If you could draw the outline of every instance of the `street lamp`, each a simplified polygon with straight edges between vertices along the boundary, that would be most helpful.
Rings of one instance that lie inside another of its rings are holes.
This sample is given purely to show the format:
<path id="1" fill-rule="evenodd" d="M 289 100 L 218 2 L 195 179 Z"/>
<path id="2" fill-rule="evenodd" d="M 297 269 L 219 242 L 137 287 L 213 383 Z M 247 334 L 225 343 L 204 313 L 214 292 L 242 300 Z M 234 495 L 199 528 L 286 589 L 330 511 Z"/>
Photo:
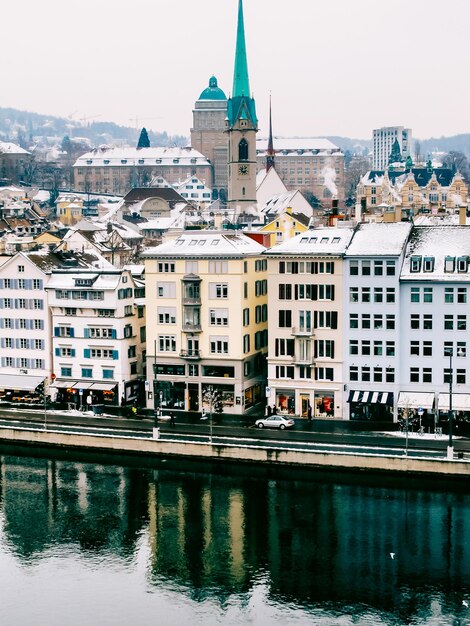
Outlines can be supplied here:
<path id="1" fill-rule="evenodd" d="M 453 460 L 454 456 L 453 437 L 453 412 L 452 401 L 453 379 L 453 366 L 452 362 L 453 354 L 453 347 L 448 347 L 449 363 L 449 400 L 448 423 L 448 435 L 447 458 L 449 460 Z M 458 348 L 457 356 L 463 356 L 464 354 L 462 350 Z"/>

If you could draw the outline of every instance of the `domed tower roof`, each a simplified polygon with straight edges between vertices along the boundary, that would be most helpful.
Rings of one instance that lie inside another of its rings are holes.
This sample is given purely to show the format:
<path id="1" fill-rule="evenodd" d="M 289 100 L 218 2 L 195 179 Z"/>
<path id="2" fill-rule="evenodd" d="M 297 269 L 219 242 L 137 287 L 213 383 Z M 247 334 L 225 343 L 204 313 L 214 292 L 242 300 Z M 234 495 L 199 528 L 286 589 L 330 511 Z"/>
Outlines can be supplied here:
<path id="1" fill-rule="evenodd" d="M 200 94 L 199 100 L 227 100 L 225 93 L 218 86 L 217 78 L 214 76 L 212 76 L 209 81 L 209 86 Z"/>

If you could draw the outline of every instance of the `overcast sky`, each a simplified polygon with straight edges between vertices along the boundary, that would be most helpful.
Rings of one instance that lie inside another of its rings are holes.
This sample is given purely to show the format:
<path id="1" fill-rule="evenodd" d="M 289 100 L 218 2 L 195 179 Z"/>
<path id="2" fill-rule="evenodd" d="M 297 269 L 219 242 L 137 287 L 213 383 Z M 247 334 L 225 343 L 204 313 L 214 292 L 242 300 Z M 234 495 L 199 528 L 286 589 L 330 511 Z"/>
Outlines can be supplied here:
<path id="1" fill-rule="evenodd" d="M 470 92 L 468 31 L 470 0 L 316 0 L 244 0 L 245 24 L 251 88 L 256 99 L 261 137 L 267 133 L 269 92 L 272 92 L 274 133 L 281 136 L 310 136 L 339 135 L 370 139 L 374 127 L 401 124 L 412 128 L 414 137 L 421 138 L 470 132 L 469 111 Z M 82 0 L 76 3 L 69 0 L 3 0 L 1 15 L 2 83 L 0 106 L 78 118 L 95 116 L 96 121 L 114 121 L 121 124 L 144 126 L 174 134 L 189 135 L 194 103 L 214 72 L 227 95 L 231 92 L 238 0 Z"/>

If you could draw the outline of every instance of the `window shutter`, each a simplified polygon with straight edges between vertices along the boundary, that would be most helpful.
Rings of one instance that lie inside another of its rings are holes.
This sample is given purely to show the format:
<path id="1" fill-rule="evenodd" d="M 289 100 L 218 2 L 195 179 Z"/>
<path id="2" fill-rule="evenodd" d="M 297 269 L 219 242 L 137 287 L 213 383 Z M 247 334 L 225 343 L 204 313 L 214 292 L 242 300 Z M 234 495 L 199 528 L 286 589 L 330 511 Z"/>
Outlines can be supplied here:
<path id="1" fill-rule="evenodd" d="M 318 300 L 318 286 L 319 285 L 316 284 L 312 285 L 312 300 Z"/>
<path id="2" fill-rule="evenodd" d="M 314 312 L 314 329 L 317 329 L 318 327 L 318 312 L 316 309 Z"/>
<path id="3" fill-rule="evenodd" d="M 314 343 L 314 358 L 318 358 L 318 340 L 315 340 Z"/>
<path id="4" fill-rule="evenodd" d="M 337 311 L 333 311 L 332 313 L 331 311 L 331 329 L 337 329 L 338 314 Z"/>
<path id="5" fill-rule="evenodd" d="M 0 347 L 3 348 L 5 347 L 5 338 L 1 338 L 0 341 Z"/>
<path id="6" fill-rule="evenodd" d="M 5 322 L 4 318 L 0 318 L 0 328 L 4 328 L 5 326 Z"/>
<path id="7" fill-rule="evenodd" d="M 117 333 L 116 329 L 112 329 L 112 332 L 111 337 L 114 339 L 118 338 L 117 337 Z"/>
<path id="8" fill-rule="evenodd" d="M 75 357 L 76 354 L 76 350 L 75 349 L 71 349 L 71 357 Z"/>
<path id="9" fill-rule="evenodd" d="M 330 345 L 331 347 L 330 351 L 331 353 L 331 358 L 333 359 L 335 356 L 334 341 L 332 340 Z"/>
<path id="10" fill-rule="evenodd" d="M 59 327 L 55 327 L 54 330 L 54 336 L 56 337 L 60 337 L 60 329 Z"/>
<path id="11" fill-rule="evenodd" d="M 84 330 L 84 338 L 89 338 L 89 330 L 90 329 L 86 328 Z"/>
<path id="12" fill-rule="evenodd" d="M 74 328 L 71 328 L 70 331 L 70 337 L 74 337 Z"/>
<path id="13" fill-rule="evenodd" d="M 19 308 L 19 304 L 18 299 L 14 299 L 14 308 L 17 309 Z"/>
<path id="14" fill-rule="evenodd" d="M 113 360 L 118 360 L 119 356 L 119 354 L 117 350 L 113 350 Z"/>
<path id="15" fill-rule="evenodd" d="M 90 358 L 90 349 L 84 349 L 84 358 Z"/>
<path id="16" fill-rule="evenodd" d="M 275 341 L 275 355 L 276 357 L 279 356 L 279 339 L 276 338 Z"/>
<path id="17" fill-rule="evenodd" d="M 335 298 L 335 285 L 331 285 L 331 300 L 333 301 Z"/>
<path id="18" fill-rule="evenodd" d="M 3 291 L 4 287 L 4 279 L 0 279 L 0 289 L 2 289 Z"/>
<path id="19" fill-rule="evenodd" d="M 32 280 L 30 279 L 26 279 L 25 282 L 25 289 L 30 290 L 32 289 Z"/>
<path id="20" fill-rule="evenodd" d="M 4 299 L 2 298 L 0 298 L 0 308 L 4 308 Z"/>
<path id="21" fill-rule="evenodd" d="M 55 348 L 55 356 L 60 356 L 60 348 L 56 347 L 58 348 Z"/>
<path id="22" fill-rule="evenodd" d="M 294 297 L 295 300 L 298 300 L 298 284 L 295 284 L 294 289 L 295 296 Z"/>
<path id="23" fill-rule="evenodd" d="M 1 357 L 1 364 L 2 368 L 6 366 L 6 359 L 5 357 Z"/>
<path id="24" fill-rule="evenodd" d="M 12 289 L 18 289 L 18 280 L 16 279 L 12 279 L 11 283 L 12 287 Z"/>

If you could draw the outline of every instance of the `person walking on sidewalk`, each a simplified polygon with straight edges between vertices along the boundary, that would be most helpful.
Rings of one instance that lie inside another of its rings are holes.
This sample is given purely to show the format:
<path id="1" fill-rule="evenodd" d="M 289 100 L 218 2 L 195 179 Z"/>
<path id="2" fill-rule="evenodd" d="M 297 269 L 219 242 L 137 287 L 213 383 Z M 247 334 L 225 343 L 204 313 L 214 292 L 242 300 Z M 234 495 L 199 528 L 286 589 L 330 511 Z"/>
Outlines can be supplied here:
<path id="1" fill-rule="evenodd" d="M 173 410 L 171 413 L 170 411 L 170 425 L 173 426 L 175 425 L 175 418 Z"/>

